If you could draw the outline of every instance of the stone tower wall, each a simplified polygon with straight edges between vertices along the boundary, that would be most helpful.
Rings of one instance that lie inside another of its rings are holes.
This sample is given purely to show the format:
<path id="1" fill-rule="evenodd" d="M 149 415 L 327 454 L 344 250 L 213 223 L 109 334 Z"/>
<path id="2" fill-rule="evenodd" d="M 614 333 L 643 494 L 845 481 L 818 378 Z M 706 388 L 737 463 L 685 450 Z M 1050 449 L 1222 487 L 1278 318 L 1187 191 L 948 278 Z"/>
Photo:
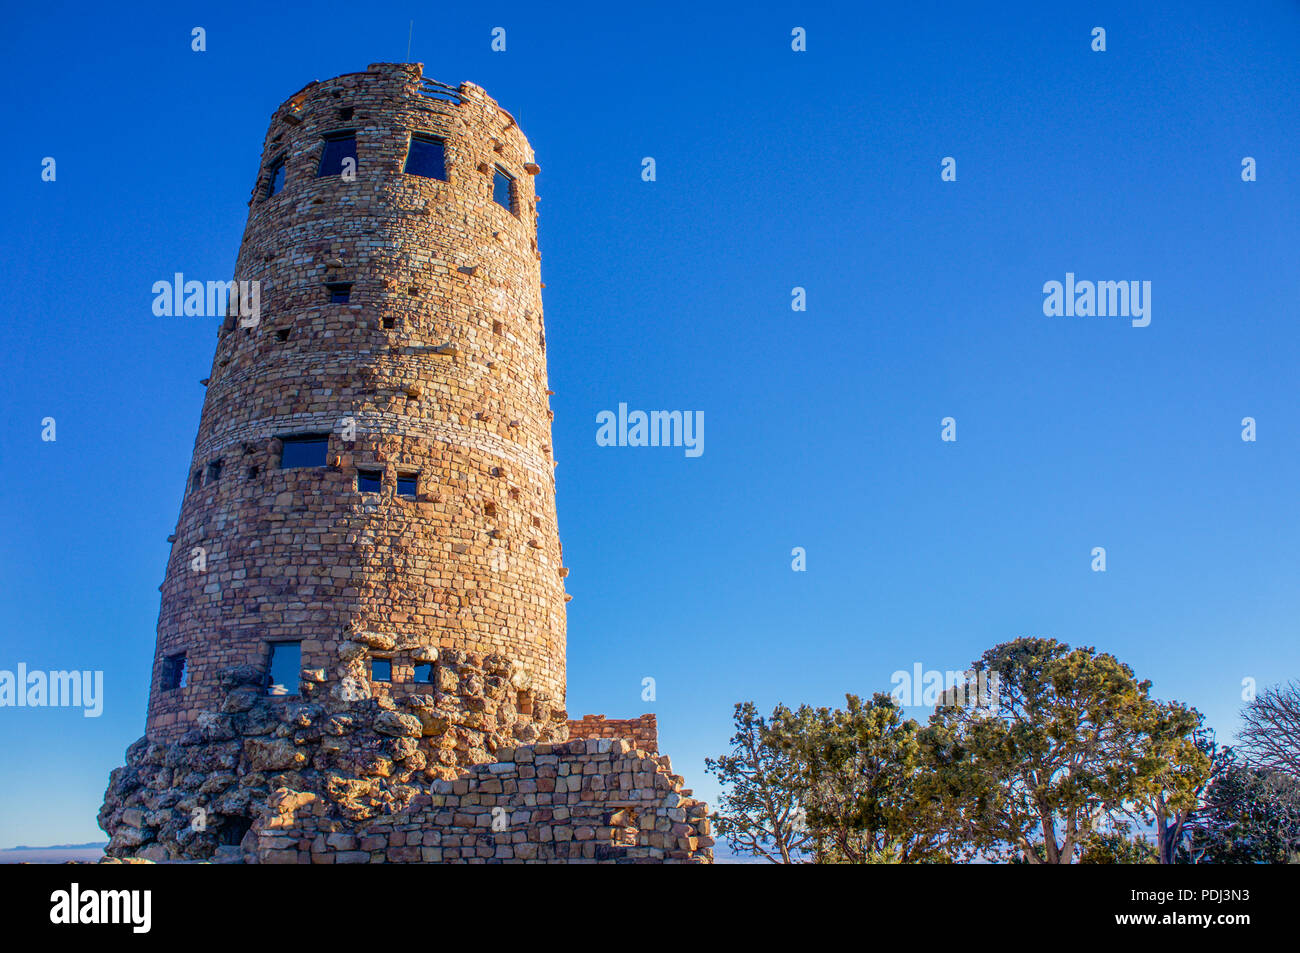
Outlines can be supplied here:
<path id="1" fill-rule="evenodd" d="M 524 722 L 538 704 L 562 719 L 565 678 L 565 597 L 555 506 L 532 150 L 511 116 L 476 86 L 443 87 L 424 80 L 419 64 L 375 64 L 368 71 L 310 84 L 276 110 L 266 137 L 234 278 L 260 282 L 260 321 L 248 327 L 233 313 L 221 326 L 162 595 L 147 731 L 151 741 L 174 741 L 193 725 L 199 712 L 223 704 L 219 673 L 237 666 L 266 667 L 269 641 L 302 640 L 302 663 L 321 695 L 370 697 L 367 661 L 376 654 L 393 659 L 393 693 L 439 651 L 503 657 L 511 661 L 510 717 Z M 447 182 L 403 173 L 411 132 L 435 135 L 445 142 Z M 356 130 L 356 181 L 316 176 L 325 134 Z M 327 467 L 281 470 L 282 436 L 329 432 Z M 163 691 L 164 658 L 185 652 L 187 685 Z M 499 167 L 513 177 L 513 211 L 493 202 L 493 172 Z M 383 471 L 380 495 L 357 490 L 357 469 Z M 419 473 L 415 498 L 396 495 L 396 474 Z M 349 303 L 331 303 L 327 283 L 352 283 Z M 284 157 L 283 190 L 266 195 L 274 164 Z M 200 548 L 207 567 L 193 568 Z M 474 695 L 472 679 L 459 690 Z"/>

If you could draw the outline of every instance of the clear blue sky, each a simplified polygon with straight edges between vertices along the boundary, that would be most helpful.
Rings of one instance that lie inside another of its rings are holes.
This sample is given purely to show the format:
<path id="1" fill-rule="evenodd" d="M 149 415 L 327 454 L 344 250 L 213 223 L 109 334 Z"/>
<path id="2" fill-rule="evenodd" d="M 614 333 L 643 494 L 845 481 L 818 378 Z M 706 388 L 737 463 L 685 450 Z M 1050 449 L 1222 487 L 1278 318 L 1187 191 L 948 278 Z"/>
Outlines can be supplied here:
<path id="1" fill-rule="evenodd" d="M 215 343 L 215 318 L 154 318 L 150 285 L 175 273 L 230 277 L 270 112 L 306 82 L 405 58 L 409 20 L 416 20 L 411 56 L 442 82 L 476 81 L 515 114 L 536 149 L 561 534 L 569 576 L 569 711 L 622 717 L 656 711 L 664 749 L 700 794 L 717 796 L 701 761 L 725 749 L 734 701 L 834 704 L 847 692 L 888 690 L 895 669 L 960 669 L 997 641 L 1040 634 L 1113 652 L 1154 683 L 1155 694 L 1195 704 L 1226 739 L 1235 730 L 1243 677 L 1267 684 L 1300 675 L 1300 452 L 1298 295 L 1300 6 L 1293 2 L 1086 3 L 751 5 L 732 15 L 703 13 L 703 5 L 443 5 L 317 2 L 309 4 L 23 4 L 9 11 L 0 41 L 9 91 L 0 241 L 4 255 L 0 453 L 9 488 L 0 574 L 6 612 L 0 667 L 103 669 L 108 697 L 98 720 L 70 710 L 0 710 L 0 846 L 99 839 L 94 819 L 109 773 L 142 730 L 161 581 Z M 1152 281 L 1152 322 L 1043 316 L 1041 285 L 1070 271 L 1082 278 Z M 595 414 L 618 406 L 705 412 L 705 451 L 597 447 Z M 957 443 L 939 441 L 941 417 L 958 419 Z M 957 182 L 940 182 L 941 157 L 957 158 Z M 1108 572 L 1091 572 L 1091 547 L 1107 548 Z M 1258 442 L 1240 440 L 1242 416 L 1258 419 Z M 1258 182 L 1241 182 L 1242 156 L 1258 160 Z M 208 52 L 190 51 L 191 27 L 206 28 Z M 790 310 L 791 287 L 807 288 L 807 312 Z M 808 52 L 790 51 L 794 26 L 807 28 Z M 42 157 L 57 159 L 57 182 L 40 181 Z M 792 547 L 807 548 L 807 572 L 790 570 Z M 507 28 L 507 52 L 489 50 L 494 26 Z M 1107 52 L 1090 50 L 1092 27 L 1107 29 Z M 657 159 L 657 182 L 641 181 L 642 157 Z M 57 419 L 57 442 L 40 441 L 44 416 Z M 640 699 L 645 676 L 657 679 L 657 701 Z"/>

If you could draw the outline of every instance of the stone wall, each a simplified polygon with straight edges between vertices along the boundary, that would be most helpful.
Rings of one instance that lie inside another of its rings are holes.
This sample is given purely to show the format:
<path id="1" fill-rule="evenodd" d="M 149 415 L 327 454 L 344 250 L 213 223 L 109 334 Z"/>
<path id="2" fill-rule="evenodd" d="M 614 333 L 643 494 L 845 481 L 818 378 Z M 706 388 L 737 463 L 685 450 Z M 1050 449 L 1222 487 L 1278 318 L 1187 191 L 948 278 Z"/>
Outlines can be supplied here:
<path id="1" fill-rule="evenodd" d="M 239 863 L 476 862 L 712 862 L 707 806 L 693 799 L 666 757 L 638 748 L 636 740 L 610 737 L 565 740 L 569 729 L 563 710 L 502 713 L 512 695 L 510 659 L 449 653 L 439 659 L 441 669 L 457 676 L 434 693 L 378 694 L 359 700 L 267 696 L 263 671 L 240 667 L 221 674 L 225 700 L 217 710 L 200 713 L 194 726 L 173 743 L 141 739 L 128 749 L 126 765 L 113 771 L 98 820 L 110 838 L 106 856 L 161 861 L 204 860 Z M 646 732 L 647 718 L 608 722 L 590 715 L 577 724 L 632 725 Z"/>
<path id="2" fill-rule="evenodd" d="M 646 714 L 634 719 L 608 719 L 603 715 L 592 715 L 588 714 L 581 719 L 568 721 L 569 737 L 587 739 L 610 739 L 615 738 L 629 740 L 635 748 L 654 754 L 658 753 L 658 741 L 656 717 L 652 714 Z"/>
<path id="3" fill-rule="evenodd" d="M 672 774 L 668 758 L 641 751 L 622 739 L 587 739 L 554 745 L 542 744 L 499 751 L 497 763 L 476 766 L 454 780 L 434 782 L 429 792 L 415 795 L 405 811 L 379 817 L 363 825 L 350 825 L 331 816 L 329 802 L 319 797 L 279 790 L 273 800 L 276 811 L 257 832 L 256 853 L 261 863 L 711 863 L 713 840 L 705 806 L 688 795 L 681 778 Z"/>

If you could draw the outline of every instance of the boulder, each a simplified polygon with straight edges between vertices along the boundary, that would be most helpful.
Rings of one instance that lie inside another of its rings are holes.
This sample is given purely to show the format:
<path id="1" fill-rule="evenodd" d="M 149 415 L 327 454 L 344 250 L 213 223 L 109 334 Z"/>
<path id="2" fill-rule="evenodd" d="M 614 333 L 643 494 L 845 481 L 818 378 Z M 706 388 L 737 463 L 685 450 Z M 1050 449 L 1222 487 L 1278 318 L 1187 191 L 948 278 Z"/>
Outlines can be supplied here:
<path id="1" fill-rule="evenodd" d="M 423 732 L 421 720 L 414 716 L 393 711 L 383 711 L 375 719 L 373 726 L 375 731 L 381 734 L 393 736 L 419 737 Z"/>
<path id="2" fill-rule="evenodd" d="M 256 771 L 281 770 L 303 766 L 307 760 L 307 755 L 286 739 L 274 739 L 248 738 L 244 744 L 244 752 L 249 767 Z"/>

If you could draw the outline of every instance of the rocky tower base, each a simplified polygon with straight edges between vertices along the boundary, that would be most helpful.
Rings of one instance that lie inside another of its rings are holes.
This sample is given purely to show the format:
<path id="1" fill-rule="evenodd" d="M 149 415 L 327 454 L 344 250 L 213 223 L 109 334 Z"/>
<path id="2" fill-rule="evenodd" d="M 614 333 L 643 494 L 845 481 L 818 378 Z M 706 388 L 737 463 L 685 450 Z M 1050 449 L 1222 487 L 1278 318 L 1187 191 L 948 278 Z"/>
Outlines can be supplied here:
<path id="1" fill-rule="evenodd" d="M 220 711 L 202 713 L 196 727 L 174 744 L 139 740 L 127 750 L 127 764 L 113 771 L 98 822 L 110 836 L 108 858 L 246 863 L 518 862 L 712 862 L 707 810 L 671 771 L 670 761 L 621 738 L 565 738 L 599 718 L 569 723 L 563 713 L 534 698 L 532 716 L 515 708 L 508 659 L 442 652 L 438 667 L 454 675 L 459 694 L 440 692 L 393 697 L 383 691 L 363 700 L 275 698 L 264 695 L 264 674 L 253 669 L 235 668 L 222 675 L 227 694 Z M 603 725 L 630 725 L 653 733 L 653 718 Z"/>

